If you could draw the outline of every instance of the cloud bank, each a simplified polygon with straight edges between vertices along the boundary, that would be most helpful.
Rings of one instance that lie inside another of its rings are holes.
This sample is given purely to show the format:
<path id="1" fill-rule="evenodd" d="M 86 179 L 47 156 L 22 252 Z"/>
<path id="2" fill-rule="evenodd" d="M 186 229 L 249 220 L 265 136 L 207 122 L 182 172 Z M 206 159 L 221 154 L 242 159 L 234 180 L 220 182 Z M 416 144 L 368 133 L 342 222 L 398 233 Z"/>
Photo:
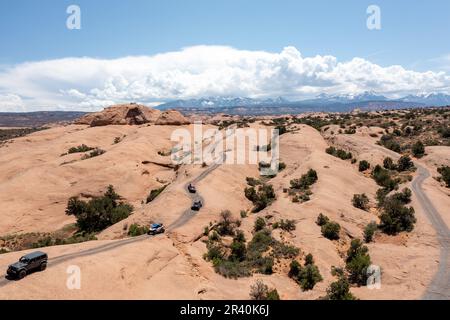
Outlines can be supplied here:
<path id="1" fill-rule="evenodd" d="M 445 72 L 417 72 L 398 66 L 383 67 L 361 58 L 340 62 L 333 56 L 323 56 L 305 57 L 294 47 L 286 47 L 279 53 L 240 50 L 225 46 L 194 46 L 177 51 L 148 56 L 132 56 L 108 60 L 85 57 L 77 58 L 70 58 L 24 63 L 0 69 L 0 111 L 29 111 L 54 109 L 67 110 L 94 111 L 111 104 L 123 102 L 139 102 L 151 105 L 175 99 L 197 98 L 207 96 L 239 96 L 262 98 L 281 96 L 291 99 L 309 98 L 320 93 L 336 94 L 343 93 L 358 93 L 369 90 L 375 91 L 393 97 L 411 93 L 436 91 L 450 93 L 450 76 Z"/>

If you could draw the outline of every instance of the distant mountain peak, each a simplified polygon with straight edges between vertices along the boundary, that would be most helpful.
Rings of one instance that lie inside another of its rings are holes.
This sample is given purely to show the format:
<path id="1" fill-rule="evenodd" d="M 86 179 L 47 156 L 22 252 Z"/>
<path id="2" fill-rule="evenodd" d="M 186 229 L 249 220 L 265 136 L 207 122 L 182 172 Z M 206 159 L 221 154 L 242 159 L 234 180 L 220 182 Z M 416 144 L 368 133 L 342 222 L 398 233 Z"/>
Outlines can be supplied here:
<path id="1" fill-rule="evenodd" d="M 450 105 L 450 95 L 443 93 L 419 93 L 416 95 L 409 95 L 399 99 L 391 99 L 379 93 L 372 90 L 354 93 L 332 94 L 322 93 L 311 99 L 292 101 L 286 99 L 282 97 L 264 98 L 256 98 L 232 96 L 211 96 L 192 99 L 171 101 L 156 107 L 161 110 L 172 109 L 205 111 L 205 110 L 217 112 L 221 110 L 224 112 L 229 112 L 234 109 L 251 110 L 256 113 L 265 110 L 273 109 L 274 113 L 277 110 L 309 110 L 332 111 L 350 111 L 355 108 L 359 108 L 363 110 L 371 110 L 403 108 L 433 106 L 443 106 Z"/>
<path id="2" fill-rule="evenodd" d="M 401 101 L 410 102 L 416 102 L 424 104 L 430 106 L 439 106 L 450 105 L 450 95 L 444 93 L 438 92 L 419 92 L 418 94 L 414 95 L 409 95 L 402 98 Z"/>
<path id="3" fill-rule="evenodd" d="M 334 94 L 332 95 L 324 93 L 317 95 L 315 99 L 319 102 L 327 103 L 334 102 L 345 103 L 354 102 L 377 101 L 384 101 L 388 100 L 386 97 L 376 92 L 371 90 L 372 91 L 366 91 L 359 93 L 352 93 Z"/>
<path id="4" fill-rule="evenodd" d="M 289 102 L 289 101 L 282 97 L 271 98 L 263 99 L 244 97 L 222 96 L 212 96 L 206 97 L 192 99 L 171 101 L 158 106 L 159 109 L 180 108 L 195 108 L 210 107 L 208 108 L 217 107 L 234 107 L 257 106 L 262 105 L 285 104 Z"/>

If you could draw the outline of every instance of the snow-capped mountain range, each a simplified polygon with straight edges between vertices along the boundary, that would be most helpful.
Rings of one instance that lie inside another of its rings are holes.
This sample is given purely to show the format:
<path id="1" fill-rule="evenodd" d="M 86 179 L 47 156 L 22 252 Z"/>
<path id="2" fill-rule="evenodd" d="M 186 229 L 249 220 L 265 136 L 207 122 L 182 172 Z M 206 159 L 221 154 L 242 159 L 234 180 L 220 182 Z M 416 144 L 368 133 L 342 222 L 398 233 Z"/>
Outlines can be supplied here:
<path id="1" fill-rule="evenodd" d="M 285 99 L 280 97 L 272 99 L 273 98 L 265 99 L 257 99 L 245 97 L 203 97 L 205 98 L 182 100 L 177 100 L 166 103 L 157 107 L 162 109 L 175 108 L 197 108 L 228 107 L 248 106 L 269 105 L 275 105 L 277 104 L 282 105 L 290 102 Z"/>
<path id="2" fill-rule="evenodd" d="M 336 102 L 345 103 L 351 102 L 374 101 L 384 101 L 389 100 L 385 96 L 378 94 L 373 91 L 366 91 L 360 94 L 349 94 L 331 95 L 323 93 L 319 95 L 311 101 L 324 102 Z"/>
<path id="3" fill-rule="evenodd" d="M 423 93 L 422 94 L 414 95 L 409 95 L 403 98 L 402 97 L 402 101 L 409 102 L 415 102 L 422 103 L 428 105 L 440 105 L 438 106 L 450 105 L 450 95 L 445 94 L 441 93 L 431 93 L 427 94 Z"/>
<path id="4" fill-rule="evenodd" d="M 265 99 L 259 99 L 244 97 L 208 97 L 196 99 L 178 100 L 165 103 L 156 107 L 159 109 L 181 109 L 194 111 L 229 112 L 233 113 L 233 110 L 239 110 L 240 113 L 246 112 L 253 113 L 270 109 L 274 112 L 278 112 L 282 110 L 291 111 L 348 111 L 357 108 L 365 110 L 392 109 L 415 107 L 440 106 L 445 106 L 450 105 L 450 95 L 442 93 L 434 93 L 410 95 L 397 99 L 392 99 L 373 91 L 367 91 L 359 94 L 347 94 L 331 95 L 323 93 L 311 99 L 291 101 L 281 97 Z"/>

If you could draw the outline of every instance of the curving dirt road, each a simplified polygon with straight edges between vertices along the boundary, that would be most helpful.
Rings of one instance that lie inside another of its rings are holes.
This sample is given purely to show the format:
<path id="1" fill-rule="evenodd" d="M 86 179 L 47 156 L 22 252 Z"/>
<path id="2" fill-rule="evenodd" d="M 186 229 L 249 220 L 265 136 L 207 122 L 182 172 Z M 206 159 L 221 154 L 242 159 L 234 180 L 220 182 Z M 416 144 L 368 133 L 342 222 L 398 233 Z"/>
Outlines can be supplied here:
<path id="1" fill-rule="evenodd" d="M 448 227 L 422 188 L 423 182 L 431 176 L 430 172 L 424 167 L 416 163 L 417 171 L 417 176 L 412 180 L 411 188 L 424 212 L 428 219 L 431 223 L 436 232 L 438 241 L 440 245 L 440 257 L 438 270 L 423 296 L 422 299 L 429 300 L 446 300 L 450 299 L 450 262 L 449 258 L 450 248 L 450 232 Z M 373 147 L 396 159 L 400 157 L 398 153 L 377 145 Z"/>
<path id="2" fill-rule="evenodd" d="M 204 206 L 205 202 L 204 199 L 198 192 L 198 191 L 194 194 L 190 193 L 187 190 L 189 184 L 196 184 L 205 178 L 213 171 L 218 168 L 221 164 L 216 163 L 204 171 L 198 176 L 193 180 L 185 184 L 184 188 L 193 202 L 196 201 L 201 201 Z M 198 213 L 198 212 L 188 208 L 183 213 L 179 218 L 168 226 L 166 230 L 170 231 L 180 227 L 186 223 Z"/>
<path id="3" fill-rule="evenodd" d="M 448 227 L 423 190 L 422 185 L 424 181 L 431 176 L 430 172 L 427 169 L 420 165 L 416 164 L 418 176 L 413 181 L 411 187 L 424 211 L 436 232 L 438 241 L 441 247 L 440 251 L 439 268 L 427 290 L 422 298 L 428 300 L 446 300 L 450 299 L 450 262 L 449 258 L 450 244 L 450 233 Z"/>
<path id="4" fill-rule="evenodd" d="M 221 152 L 222 156 L 221 162 L 216 159 L 216 162 L 212 164 L 209 168 L 204 171 L 193 180 L 185 184 L 184 188 L 187 193 L 193 202 L 196 201 L 201 201 L 204 206 L 205 203 L 204 199 L 197 191 L 195 194 L 189 193 L 188 189 L 188 185 L 191 184 L 195 185 L 196 184 L 205 178 L 213 171 L 219 167 L 223 163 L 225 163 L 226 157 L 226 150 L 225 152 Z M 166 230 L 170 231 L 180 227 L 183 225 L 196 215 L 197 212 L 189 208 L 187 208 L 179 218 L 168 226 Z M 213 144 L 206 147 L 204 153 L 214 154 L 216 148 L 224 139 L 223 137 L 221 140 L 217 141 Z M 234 127 L 226 134 L 225 138 L 235 133 Z M 190 156 L 191 154 L 190 152 L 185 156 Z"/>

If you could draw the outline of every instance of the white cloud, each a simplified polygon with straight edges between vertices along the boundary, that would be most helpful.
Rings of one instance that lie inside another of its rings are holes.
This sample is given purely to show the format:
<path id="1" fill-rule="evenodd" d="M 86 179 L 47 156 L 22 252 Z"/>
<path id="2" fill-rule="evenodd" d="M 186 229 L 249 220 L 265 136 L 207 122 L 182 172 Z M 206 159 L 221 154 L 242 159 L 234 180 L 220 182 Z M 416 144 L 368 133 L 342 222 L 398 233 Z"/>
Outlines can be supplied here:
<path id="1" fill-rule="evenodd" d="M 0 111 L 7 112 L 25 112 L 26 110 L 25 105 L 22 99 L 18 96 L 14 94 L 0 94 Z"/>
<path id="2" fill-rule="evenodd" d="M 294 99 L 299 99 L 320 93 L 355 93 L 367 90 L 372 90 L 393 96 L 420 91 L 450 92 L 450 77 L 444 72 L 417 72 L 398 66 L 382 67 L 362 58 L 355 58 L 349 61 L 340 62 L 332 56 L 303 57 L 295 47 L 286 47 L 279 53 L 239 50 L 224 46 L 194 46 L 177 51 L 148 56 L 133 56 L 107 60 L 84 57 L 80 58 L 68 58 L 19 64 L 0 71 L 0 111 L 11 110 L 17 101 L 16 109 L 25 107 L 29 110 L 49 109 L 96 110 L 114 103 L 132 101 L 150 104 L 161 101 L 216 95 L 260 97 L 282 96 Z"/>

